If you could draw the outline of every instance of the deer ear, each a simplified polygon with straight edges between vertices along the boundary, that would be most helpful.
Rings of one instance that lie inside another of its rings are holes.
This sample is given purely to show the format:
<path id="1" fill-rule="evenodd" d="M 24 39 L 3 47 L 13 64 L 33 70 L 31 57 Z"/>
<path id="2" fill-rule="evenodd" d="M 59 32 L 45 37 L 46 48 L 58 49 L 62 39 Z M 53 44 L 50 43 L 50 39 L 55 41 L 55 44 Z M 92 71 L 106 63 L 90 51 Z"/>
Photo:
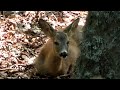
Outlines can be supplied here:
<path id="1" fill-rule="evenodd" d="M 68 32 L 73 32 L 74 34 L 74 30 L 76 30 L 78 26 L 79 20 L 79 18 L 78 18 L 72 22 L 69 26 L 65 28 L 64 32 L 68 34 L 70 33 Z"/>
<path id="2" fill-rule="evenodd" d="M 38 24 L 41 29 L 47 36 L 52 37 L 54 36 L 55 32 L 55 31 L 51 25 L 49 23 L 42 19 L 41 18 L 38 22 Z"/>

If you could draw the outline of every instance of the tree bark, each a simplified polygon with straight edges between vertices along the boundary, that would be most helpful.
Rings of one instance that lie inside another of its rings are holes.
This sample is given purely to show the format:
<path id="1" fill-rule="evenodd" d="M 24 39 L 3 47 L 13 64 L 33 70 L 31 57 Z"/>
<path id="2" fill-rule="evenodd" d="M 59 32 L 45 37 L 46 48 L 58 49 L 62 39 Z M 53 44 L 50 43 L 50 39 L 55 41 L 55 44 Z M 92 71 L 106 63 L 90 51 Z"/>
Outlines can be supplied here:
<path id="1" fill-rule="evenodd" d="M 76 64 L 72 78 L 79 79 L 88 79 L 96 77 L 94 76 L 99 76 L 103 78 L 116 79 L 120 78 L 120 11 L 89 11 L 88 14 L 84 28 L 82 44 L 80 46 L 81 54 L 76 63 Z"/>

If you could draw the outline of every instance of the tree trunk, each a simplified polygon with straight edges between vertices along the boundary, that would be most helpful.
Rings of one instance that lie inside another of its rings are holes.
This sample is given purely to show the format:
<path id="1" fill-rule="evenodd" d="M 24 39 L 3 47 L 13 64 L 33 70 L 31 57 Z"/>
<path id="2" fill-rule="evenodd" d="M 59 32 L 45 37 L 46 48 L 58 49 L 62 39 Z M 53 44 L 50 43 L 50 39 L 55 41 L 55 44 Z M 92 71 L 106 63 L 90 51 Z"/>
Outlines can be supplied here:
<path id="1" fill-rule="evenodd" d="M 89 11 L 88 14 L 84 28 L 82 44 L 80 45 L 81 53 L 81 54 L 78 60 L 77 61 L 76 66 L 74 70 L 74 73 L 72 78 L 79 79 L 88 79 L 92 78 L 96 79 L 93 77 L 99 76 L 103 78 L 116 79 L 120 78 L 120 11 Z"/>

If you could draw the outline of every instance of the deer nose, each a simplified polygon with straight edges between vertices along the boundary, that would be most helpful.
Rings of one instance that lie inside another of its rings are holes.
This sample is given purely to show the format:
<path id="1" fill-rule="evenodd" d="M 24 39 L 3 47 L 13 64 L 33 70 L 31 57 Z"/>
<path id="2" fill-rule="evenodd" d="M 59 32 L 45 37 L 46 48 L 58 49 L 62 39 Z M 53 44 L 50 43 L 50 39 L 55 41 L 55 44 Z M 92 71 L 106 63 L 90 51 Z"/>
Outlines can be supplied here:
<path id="1" fill-rule="evenodd" d="M 68 56 L 68 53 L 65 51 L 64 51 L 60 53 L 60 56 L 64 58 Z"/>

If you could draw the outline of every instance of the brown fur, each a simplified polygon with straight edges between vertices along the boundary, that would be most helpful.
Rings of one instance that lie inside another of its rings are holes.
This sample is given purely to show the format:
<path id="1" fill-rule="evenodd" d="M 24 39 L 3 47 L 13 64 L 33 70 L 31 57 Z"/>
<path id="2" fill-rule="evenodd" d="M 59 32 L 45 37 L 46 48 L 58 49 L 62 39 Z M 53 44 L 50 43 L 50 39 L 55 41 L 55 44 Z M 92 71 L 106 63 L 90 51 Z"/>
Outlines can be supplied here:
<path id="1" fill-rule="evenodd" d="M 61 75 L 65 74 L 69 71 L 69 68 L 72 66 L 73 67 L 75 63 L 80 54 L 80 51 L 77 43 L 73 37 L 69 36 L 68 35 L 69 41 L 68 50 L 68 54 L 67 58 L 63 58 L 57 55 L 59 54 L 55 52 L 56 47 L 55 49 L 54 44 L 53 37 L 49 39 L 45 45 L 43 46 L 39 55 L 36 59 L 34 65 L 37 71 L 37 73 L 41 74 L 39 75 L 43 75 L 47 74 L 53 76 Z M 41 27 L 44 29 L 46 29 L 46 26 L 45 28 Z M 72 72 L 73 69 L 72 67 L 72 70 L 70 70 Z M 47 33 L 48 35 L 48 32 Z"/>

